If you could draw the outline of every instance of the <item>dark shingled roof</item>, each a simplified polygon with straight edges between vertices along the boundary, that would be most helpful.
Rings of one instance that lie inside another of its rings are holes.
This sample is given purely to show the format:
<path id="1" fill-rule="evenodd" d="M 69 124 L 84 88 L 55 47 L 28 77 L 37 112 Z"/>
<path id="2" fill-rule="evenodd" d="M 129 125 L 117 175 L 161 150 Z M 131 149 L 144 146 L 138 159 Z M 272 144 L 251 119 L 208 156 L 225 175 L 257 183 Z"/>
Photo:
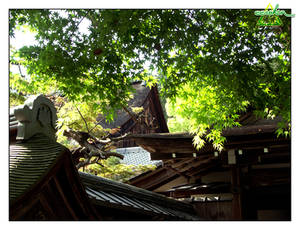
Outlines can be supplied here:
<path id="1" fill-rule="evenodd" d="M 81 180 L 85 187 L 87 194 L 94 204 L 101 206 L 106 206 L 117 209 L 126 209 L 129 211 L 139 211 L 144 213 L 142 214 L 159 215 L 163 215 L 170 220 L 201 220 L 195 213 L 191 204 L 168 198 L 162 195 L 130 185 L 114 181 L 100 177 L 85 173 L 79 172 Z"/>
<path id="2" fill-rule="evenodd" d="M 133 98 L 128 102 L 128 107 L 141 107 L 145 101 L 150 91 L 150 88 L 146 86 L 143 82 L 137 82 L 132 84 L 133 87 L 136 91 Z M 106 122 L 104 119 L 101 123 L 101 127 L 109 129 L 119 127 L 129 120 L 130 118 L 129 114 L 123 110 L 118 110 L 116 113 L 114 121 L 112 123 Z M 103 115 L 99 115 L 97 119 L 97 121 L 99 121 L 105 117 Z"/>
<path id="3" fill-rule="evenodd" d="M 52 141 L 47 137 L 42 134 L 39 134 L 34 136 L 29 140 L 25 142 L 20 142 L 10 146 L 9 171 L 9 197 L 10 201 L 16 199 L 20 196 L 25 193 L 37 183 L 48 171 L 51 167 L 56 161 L 57 157 L 67 150 L 65 147 L 58 143 Z"/>
<path id="4" fill-rule="evenodd" d="M 30 97 L 24 104 L 10 110 L 9 120 L 10 136 L 9 167 L 9 197 L 10 201 L 13 201 L 24 194 L 35 186 L 35 184 L 43 178 L 56 162 L 59 156 L 68 150 L 67 148 L 56 142 L 55 131 L 56 133 L 55 124 L 57 119 L 56 110 L 52 102 L 43 95 Z"/>

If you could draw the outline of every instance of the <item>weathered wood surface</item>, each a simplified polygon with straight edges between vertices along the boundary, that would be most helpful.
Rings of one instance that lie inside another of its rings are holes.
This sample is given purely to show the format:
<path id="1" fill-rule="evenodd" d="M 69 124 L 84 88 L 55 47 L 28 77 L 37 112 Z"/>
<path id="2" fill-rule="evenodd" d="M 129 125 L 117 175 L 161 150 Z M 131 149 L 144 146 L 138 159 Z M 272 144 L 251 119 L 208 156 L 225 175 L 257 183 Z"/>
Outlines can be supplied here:
<path id="1" fill-rule="evenodd" d="M 194 207 L 198 214 L 200 216 L 207 220 L 232 220 L 232 205 L 231 201 L 221 201 L 223 202 L 217 201 L 219 202 L 197 202 L 193 203 Z"/>

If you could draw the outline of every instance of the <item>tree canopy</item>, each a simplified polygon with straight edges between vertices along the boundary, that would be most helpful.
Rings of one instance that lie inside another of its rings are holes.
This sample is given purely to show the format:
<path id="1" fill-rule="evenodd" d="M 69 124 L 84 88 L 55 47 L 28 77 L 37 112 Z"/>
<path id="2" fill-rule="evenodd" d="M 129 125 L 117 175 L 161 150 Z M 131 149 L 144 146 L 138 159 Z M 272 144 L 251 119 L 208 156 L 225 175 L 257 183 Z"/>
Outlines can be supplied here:
<path id="1" fill-rule="evenodd" d="M 56 90 L 71 101 L 92 102 L 95 109 L 100 107 L 102 111 L 112 115 L 114 110 L 126 105 L 132 91 L 131 83 L 135 80 L 145 80 L 150 86 L 156 83 L 160 84 L 162 95 L 169 98 L 177 115 L 181 115 L 189 124 L 191 132 L 196 134 L 195 143 L 200 146 L 203 141 L 202 137 L 213 124 L 213 131 L 207 136 L 207 140 L 214 140 L 217 149 L 224 140 L 220 137 L 221 129 L 238 125 L 236 121 L 237 114 L 251 106 L 260 114 L 270 117 L 281 116 L 285 122 L 280 124 L 278 133 L 283 133 L 285 127 L 290 124 L 291 69 L 290 62 L 291 33 L 290 18 L 281 15 L 282 26 L 264 27 L 257 25 L 258 17 L 254 15 L 254 10 L 211 10 L 207 9 L 181 10 L 164 9 L 160 10 L 103 10 L 97 9 L 89 10 L 81 9 L 79 10 L 10 10 L 10 36 L 13 37 L 16 29 L 21 26 L 28 26 L 36 35 L 37 44 L 16 50 L 11 49 L 10 63 L 25 66 L 31 79 L 15 73 L 10 73 L 10 88 L 15 92 L 29 93 Z M 85 29 L 81 28 L 83 23 L 89 26 Z"/>

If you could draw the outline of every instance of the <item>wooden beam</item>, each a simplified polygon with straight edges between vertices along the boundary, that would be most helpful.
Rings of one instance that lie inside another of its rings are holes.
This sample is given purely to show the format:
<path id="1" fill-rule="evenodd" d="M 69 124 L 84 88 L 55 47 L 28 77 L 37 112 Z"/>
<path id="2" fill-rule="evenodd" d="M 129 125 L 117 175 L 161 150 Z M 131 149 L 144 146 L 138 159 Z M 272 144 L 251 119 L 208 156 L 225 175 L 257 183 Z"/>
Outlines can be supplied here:
<path id="1" fill-rule="evenodd" d="M 209 155 L 213 155 L 213 153 L 208 154 L 204 154 L 200 155 L 198 153 L 196 157 L 193 156 L 193 153 L 160 153 L 159 152 L 157 153 L 150 153 L 151 160 L 160 160 L 175 159 L 189 159 L 191 158 L 196 159 L 211 156 Z M 174 159 L 174 154 L 175 154 L 176 157 Z"/>
<path id="2" fill-rule="evenodd" d="M 242 220 L 242 214 L 241 195 L 241 189 L 240 176 L 240 172 L 241 172 L 239 167 L 234 166 L 234 167 L 231 168 L 231 181 L 233 198 L 232 203 L 232 214 L 233 220 Z"/>
<path id="3" fill-rule="evenodd" d="M 179 175 L 173 171 L 167 169 L 167 168 L 164 167 L 157 170 L 155 170 L 144 177 L 142 177 L 139 179 L 132 182 L 129 183 L 134 186 L 149 190 L 153 190 L 179 177 Z"/>
<path id="4" fill-rule="evenodd" d="M 235 128 L 231 128 L 223 131 L 222 134 L 224 136 L 234 136 L 247 135 L 251 135 L 267 133 L 274 133 L 278 128 L 277 124 L 272 124 L 270 125 L 254 125 L 246 126 Z"/>
<path id="5" fill-rule="evenodd" d="M 186 171 L 190 169 L 198 167 L 203 164 L 208 163 L 211 158 L 211 156 L 205 155 L 207 156 L 203 156 L 203 157 L 190 160 L 184 160 L 188 162 L 183 164 L 182 164 L 178 166 L 179 165 L 175 166 L 172 165 L 172 167 L 177 169 L 182 172 Z"/>
<path id="6" fill-rule="evenodd" d="M 261 155 L 260 157 L 262 165 L 263 164 L 270 164 L 287 163 L 291 164 L 291 156 L 290 152 L 284 152 L 286 153 L 269 154 L 265 155 Z"/>
<path id="7" fill-rule="evenodd" d="M 252 165 L 252 169 L 271 169 L 286 168 L 290 168 L 291 166 L 291 164 L 289 163 L 276 163 L 272 164 L 264 164 Z"/>
<path id="8" fill-rule="evenodd" d="M 39 200 L 42 206 L 50 216 L 51 218 L 49 219 L 53 219 L 57 218 L 55 216 L 55 214 L 53 210 L 55 209 L 52 209 L 48 202 L 48 201 L 52 201 L 51 200 L 47 200 L 43 195 L 40 195 L 39 198 Z"/>
<path id="9" fill-rule="evenodd" d="M 172 168 L 179 169 L 177 168 L 184 167 L 189 164 L 193 162 L 193 161 L 200 160 L 197 158 L 198 159 L 192 158 L 188 158 L 190 159 L 182 159 L 177 162 L 175 162 L 171 163 Z"/>
<path id="10" fill-rule="evenodd" d="M 212 158 L 210 162 L 206 163 L 200 167 L 195 168 L 187 172 L 186 171 L 186 175 L 191 176 L 195 176 L 193 177 L 201 175 L 203 173 L 205 174 L 206 171 L 211 171 L 211 169 L 214 169 L 220 166 L 221 165 L 221 161 L 217 161 L 213 159 Z"/>
<path id="11" fill-rule="evenodd" d="M 55 206 L 54 210 L 55 216 L 57 220 L 62 219 L 71 220 L 72 218 L 72 217 L 66 206 L 65 207 L 64 202 L 62 198 L 59 194 L 57 190 L 57 188 L 54 179 L 51 179 L 45 186 L 43 193 L 43 194 L 46 198 L 47 202 L 50 201 L 50 206 Z"/>
<path id="12" fill-rule="evenodd" d="M 257 146 L 263 147 L 266 146 L 281 145 L 283 144 L 290 145 L 290 139 L 288 138 L 279 138 L 274 134 L 267 134 L 269 135 L 265 135 L 245 136 L 237 136 L 227 137 L 227 140 L 225 144 L 225 148 L 234 148 L 239 147 L 243 148 Z"/>
<path id="13" fill-rule="evenodd" d="M 253 187 L 259 187 L 276 185 L 281 184 L 290 184 L 291 182 L 291 171 L 290 167 L 272 168 L 256 168 L 254 169 L 251 165 L 251 169 L 248 175 L 249 184 Z"/>
<path id="14" fill-rule="evenodd" d="M 212 144 L 206 144 L 200 151 L 196 150 L 194 146 L 193 145 L 192 139 L 188 139 L 184 138 L 180 139 L 151 138 L 136 138 L 131 135 L 130 138 L 134 139 L 138 145 L 142 146 L 144 148 L 148 148 L 149 152 L 152 153 L 168 153 L 166 154 L 174 153 L 178 154 L 185 153 L 192 154 L 189 156 L 193 157 L 193 153 L 199 154 L 200 153 L 202 154 L 208 152 L 214 151 Z"/>
<path id="15" fill-rule="evenodd" d="M 230 185 L 229 183 L 227 187 L 226 185 L 219 187 L 206 187 L 194 189 L 189 188 L 191 189 L 183 190 L 179 189 L 170 192 L 170 196 L 174 197 L 175 198 L 189 197 L 191 196 L 209 194 L 213 194 L 213 196 L 217 196 L 221 193 L 229 193 L 230 191 Z"/>
<path id="16" fill-rule="evenodd" d="M 207 165 L 207 164 L 213 162 L 211 161 L 216 161 L 215 157 L 213 156 L 208 156 L 206 157 L 201 160 L 194 161 L 194 162 L 187 165 L 179 169 L 180 172 L 187 172 L 187 173 L 192 171 L 198 168 L 200 168 Z"/>
<path id="17" fill-rule="evenodd" d="M 193 174 L 193 178 L 196 180 L 200 180 L 202 177 L 215 172 L 223 172 L 224 170 L 225 169 L 221 167 L 219 163 L 218 165 L 210 166 L 206 168 L 199 171 L 196 172 L 198 173 Z"/>
<path id="18" fill-rule="evenodd" d="M 77 204 L 80 206 L 78 210 L 80 211 L 90 219 L 95 221 L 95 214 L 97 215 L 94 210 L 92 206 L 90 205 L 89 201 L 85 188 L 81 182 L 77 172 L 75 166 L 72 162 L 71 158 L 68 159 L 70 160 L 65 160 L 64 163 L 64 167 L 67 168 L 74 168 L 72 169 L 65 169 L 65 173 L 67 178 L 67 182 L 69 182 L 69 186 L 70 186 L 76 199 Z"/>
<path id="19" fill-rule="evenodd" d="M 192 176 L 189 176 L 182 172 L 177 170 L 178 169 L 175 169 L 170 166 L 166 166 L 166 168 L 171 170 L 177 174 L 189 180 L 191 177 Z"/>
<path id="20" fill-rule="evenodd" d="M 68 209 L 72 216 L 74 220 L 78 220 L 78 218 L 72 208 L 64 193 L 60 184 L 56 177 L 54 177 L 54 181 L 56 185 L 57 189 L 65 204 L 65 205 Z"/>

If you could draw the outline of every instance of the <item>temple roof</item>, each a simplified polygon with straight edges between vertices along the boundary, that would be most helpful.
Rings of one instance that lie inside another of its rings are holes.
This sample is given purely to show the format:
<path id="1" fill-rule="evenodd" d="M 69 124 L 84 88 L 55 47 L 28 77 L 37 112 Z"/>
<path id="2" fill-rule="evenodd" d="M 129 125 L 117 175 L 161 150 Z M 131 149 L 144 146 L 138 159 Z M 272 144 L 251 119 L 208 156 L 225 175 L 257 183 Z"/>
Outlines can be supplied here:
<path id="1" fill-rule="evenodd" d="M 9 176 L 9 199 L 13 200 L 17 198 L 23 194 L 39 181 L 55 162 L 58 156 L 62 154 L 67 149 L 59 143 L 53 142 L 47 137 L 43 135 L 35 135 L 29 141 L 25 142 L 20 142 L 14 145 L 10 145 Z"/>
<path id="2" fill-rule="evenodd" d="M 163 215 L 170 220 L 200 220 L 195 214 L 192 205 L 179 201 L 171 199 L 159 194 L 133 186 L 85 173 L 79 172 L 81 180 L 85 187 L 87 193 L 92 202 L 96 205 L 119 209 L 126 209 L 133 212 L 143 212 L 143 214 L 156 215 Z"/>
<path id="3" fill-rule="evenodd" d="M 135 90 L 136 90 L 134 94 L 132 95 L 134 96 L 128 103 L 128 107 L 141 107 L 145 101 L 150 91 L 150 88 L 145 85 L 144 83 L 140 82 L 136 82 L 132 85 Z M 122 109 L 116 112 L 115 116 L 114 121 L 110 123 L 106 121 L 105 120 L 101 121 L 101 126 L 104 128 L 110 128 L 108 129 L 116 128 L 121 126 L 132 117 L 125 111 Z M 104 117 L 103 115 L 99 115 L 97 119 L 99 121 L 103 119 Z"/>
<path id="4" fill-rule="evenodd" d="M 114 214 L 119 217 L 123 214 L 131 214 L 132 219 L 136 220 L 142 217 L 149 219 L 192 220 L 199 220 L 194 211 L 192 205 L 171 199 L 155 193 L 129 185 L 84 173 L 78 172 L 72 160 L 70 151 L 62 145 L 56 142 L 55 133 L 56 130 L 53 125 L 56 120 L 56 112 L 53 108 L 53 104 L 43 96 L 38 96 L 23 105 L 12 110 L 10 117 L 10 133 L 11 137 L 9 157 L 9 183 L 10 217 L 13 219 L 35 219 L 42 215 L 44 219 L 95 219 L 105 219 L 105 213 L 108 212 L 109 216 L 115 217 Z M 120 211 L 117 213 L 113 212 L 116 210 Z"/>

